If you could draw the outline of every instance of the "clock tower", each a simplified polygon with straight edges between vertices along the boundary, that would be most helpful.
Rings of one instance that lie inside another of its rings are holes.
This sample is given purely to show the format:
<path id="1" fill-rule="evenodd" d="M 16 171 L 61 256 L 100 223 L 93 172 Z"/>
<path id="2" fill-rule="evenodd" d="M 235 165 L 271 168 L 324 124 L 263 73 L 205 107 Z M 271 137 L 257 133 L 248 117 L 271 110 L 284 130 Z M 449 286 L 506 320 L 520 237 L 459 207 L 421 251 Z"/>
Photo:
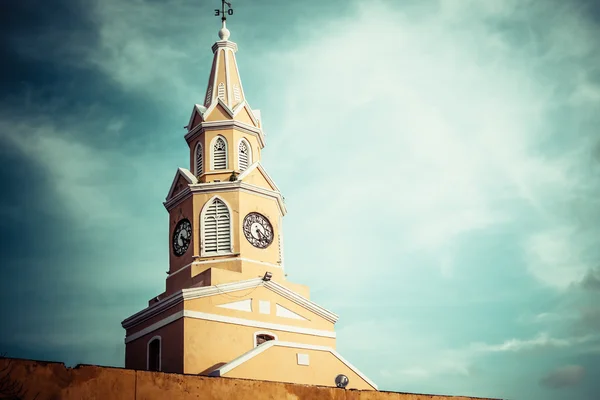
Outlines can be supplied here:
<path id="1" fill-rule="evenodd" d="M 282 220 L 287 211 L 280 191 L 261 163 L 261 152 L 265 145 L 261 113 L 251 108 L 243 88 L 236 60 L 237 44 L 229 40 L 230 33 L 223 18 L 219 39 L 212 47 L 213 60 L 205 95 L 193 106 L 184 137 L 189 149 L 189 164 L 177 170 L 164 204 L 169 215 L 168 238 L 169 263 L 165 291 L 149 301 L 147 307 L 121 322 L 126 331 L 126 368 L 280 381 L 335 386 L 336 377 L 341 374 L 349 378 L 349 388 L 376 390 L 373 383 L 335 351 L 335 324 L 337 315 L 309 300 L 309 287 L 287 281 L 284 272 Z"/>

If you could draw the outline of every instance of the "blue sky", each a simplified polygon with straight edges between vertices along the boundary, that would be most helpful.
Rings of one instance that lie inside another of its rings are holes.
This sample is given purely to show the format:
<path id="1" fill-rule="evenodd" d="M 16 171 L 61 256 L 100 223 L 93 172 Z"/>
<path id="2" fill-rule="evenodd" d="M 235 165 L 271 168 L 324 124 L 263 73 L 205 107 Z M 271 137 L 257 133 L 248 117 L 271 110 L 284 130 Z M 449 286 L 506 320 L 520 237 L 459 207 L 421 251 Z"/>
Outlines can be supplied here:
<path id="1" fill-rule="evenodd" d="M 310 286 L 313 300 L 338 314 L 338 350 L 384 390 L 531 399 L 592 399 L 600 390 L 600 69 L 600 9 L 591 1 L 330 1 L 278 2 L 234 1 L 235 14 L 230 20 L 231 39 L 239 44 L 238 61 L 249 105 L 262 111 L 267 141 L 262 162 L 284 194 L 289 214 L 284 218 L 287 279 Z M 163 291 L 168 259 L 167 214 L 162 205 L 177 167 L 187 166 L 188 150 L 182 135 L 193 105 L 203 99 L 219 22 L 211 13 L 219 4 L 181 0 L 25 1 L 0 5 L 2 72 L 0 98 L 0 175 L 4 189 L 0 198 L 0 351 L 16 357 L 121 366 L 124 358 L 122 319 L 143 308 L 148 299 Z"/>

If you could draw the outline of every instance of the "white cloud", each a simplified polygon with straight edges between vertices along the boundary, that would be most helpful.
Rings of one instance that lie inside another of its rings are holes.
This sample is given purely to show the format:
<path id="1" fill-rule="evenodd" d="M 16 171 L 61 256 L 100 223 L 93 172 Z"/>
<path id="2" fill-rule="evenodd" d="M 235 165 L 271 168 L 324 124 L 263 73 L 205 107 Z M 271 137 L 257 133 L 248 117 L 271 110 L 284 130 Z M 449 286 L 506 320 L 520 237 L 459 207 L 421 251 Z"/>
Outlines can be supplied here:
<path id="1" fill-rule="evenodd" d="M 280 71 L 286 78 L 284 86 L 270 89 L 284 98 L 281 116 L 265 115 L 276 134 L 269 137 L 269 152 L 265 152 L 265 162 L 276 177 L 298 176 L 293 182 L 282 185 L 291 204 L 290 213 L 301 213 L 306 219 L 294 223 L 293 230 L 328 237 L 326 244 L 316 245 L 310 253 L 310 265 L 326 274 L 359 267 L 366 248 L 371 253 L 369 271 L 384 269 L 392 263 L 399 264 L 398 253 L 419 253 L 437 259 L 437 265 L 447 265 L 446 259 L 458 257 L 463 251 L 477 252 L 478 233 L 508 231 L 510 240 L 523 241 L 528 249 L 527 270 L 542 284 L 562 288 L 582 277 L 589 265 L 574 239 L 560 230 L 569 224 L 564 205 L 572 201 L 577 191 L 598 192 L 598 188 L 584 172 L 587 160 L 583 156 L 593 130 L 582 129 L 575 135 L 569 126 L 549 125 L 561 113 L 566 120 L 588 121 L 588 111 L 598 104 L 591 96 L 580 109 L 569 108 L 570 95 L 592 86 L 587 69 L 594 59 L 589 44 L 576 44 L 574 49 L 559 39 L 561 32 L 573 36 L 571 23 L 581 25 L 572 10 L 563 18 L 541 5 L 507 2 L 501 7 L 483 7 L 477 2 L 442 2 L 438 12 L 423 13 L 421 8 L 436 8 L 435 2 L 398 11 L 380 3 L 358 8 L 353 19 L 303 29 L 310 43 L 282 54 L 282 48 L 268 55 L 272 71 Z M 514 25 L 517 32 L 501 31 L 488 18 L 508 18 L 512 16 L 531 22 L 531 37 L 521 37 L 523 26 Z M 550 29 L 557 42 L 539 38 L 546 28 L 533 22 L 540 15 L 561 20 Z M 308 265 L 309 254 L 289 243 L 287 249 L 298 264 Z M 557 81 L 565 82 L 565 94 L 547 85 Z M 461 265 L 456 265 L 452 272 L 461 275 Z M 558 149 L 551 146 L 553 142 L 562 143 Z M 573 73 L 585 78 L 572 80 Z"/>
<path id="2" fill-rule="evenodd" d="M 587 343 L 594 340 L 597 336 L 586 335 L 588 336 L 564 338 L 553 338 L 547 333 L 544 332 L 531 339 L 527 339 L 523 340 L 514 338 L 506 341 L 500 344 L 494 344 L 474 343 L 470 346 L 474 351 L 495 353 L 500 352 L 517 352 L 541 349 L 561 348 L 570 347 L 581 344 Z"/>

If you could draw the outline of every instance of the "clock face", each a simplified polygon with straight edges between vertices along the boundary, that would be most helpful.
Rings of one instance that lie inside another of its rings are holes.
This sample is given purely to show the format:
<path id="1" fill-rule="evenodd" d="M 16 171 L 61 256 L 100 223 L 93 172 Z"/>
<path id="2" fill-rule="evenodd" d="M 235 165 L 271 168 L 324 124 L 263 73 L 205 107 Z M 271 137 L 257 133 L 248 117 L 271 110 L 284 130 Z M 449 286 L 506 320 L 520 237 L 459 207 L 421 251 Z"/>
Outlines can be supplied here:
<path id="1" fill-rule="evenodd" d="M 266 217 L 256 212 L 251 212 L 244 218 L 243 227 L 243 231 L 246 238 L 253 246 L 263 249 L 267 247 L 272 243 L 274 235 L 272 226 Z"/>
<path id="2" fill-rule="evenodd" d="M 191 224 L 189 220 L 183 218 L 176 226 L 173 235 L 172 243 L 173 251 L 176 256 L 182 256 L 187 250 L 189 246 L 191 241 L 192 233 Z"/>

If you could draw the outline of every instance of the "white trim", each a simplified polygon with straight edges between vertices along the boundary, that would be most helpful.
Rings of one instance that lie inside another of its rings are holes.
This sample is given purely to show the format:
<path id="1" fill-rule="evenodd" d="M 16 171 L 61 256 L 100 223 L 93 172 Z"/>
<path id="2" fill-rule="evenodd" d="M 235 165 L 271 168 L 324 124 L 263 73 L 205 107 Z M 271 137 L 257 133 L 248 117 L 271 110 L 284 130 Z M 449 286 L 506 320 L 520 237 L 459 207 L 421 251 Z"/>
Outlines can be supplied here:
<path id="1" fill-rule="evenodd" d="M 227 52 L 227 48 L 224 48 L 223 51 L 224 62 L 225 68 L 226 83 L 227 97 L 227 101 L 229 105 L 233 104 L 232 101 L 232 86 L 230 80 L 229 62 Z"/>
<path id="2" fill-rule="evenodd" d="M 166 199 L 167 200 L 171 199 L 174 193 L 176 183 L 178 180 L 179 176 L 182 176 L 188 183 L 189 184 L 197 184 L 198 182 L 197 178 L 188 170 L 184 168 L 178 168 L 178 169 L 173 180 L 167 196 Z"/>
<path id="3" fill-rule="evenodd" d="M 251 299 L 246 299 L 227 303 L 216 305 L 216 307 L 221 308 L 230 309 L 240 311 L 248 312 L 252 312 L 252 299 L 250 298 Z"/>
<path id="4" fill-rule="evenodd" d="M 213 376 L 223 376 L 233 369 L 263 352 L 274 346 L 329 352 L 337 358 L 350 369 L 376 390 L 378 390 L 377 385 L 363 374 L 356 367 L 351 364 L 332 348 L 328 346 L 311 345 L 309 344 L 271 340 L 273 341 L 268 341 L 244 354 L 230 362 L 213 371 L 208 375 Z"/>
<path id="5" fill-rule="evenodd" d="M 240 170 L 240 159 L 239 146 L 243 141 L 246 145 L 248 149 L 248 164 L 245 170 L 244 171 L 248 170 L 253 164 L 253 152 L 252 147 L 247 139 L 243 137 L 242 137 L 238 140 L 236 148 L 237 160 L 237 169 Z"/>
<path id="6" fill-rule="evenodd" d="M 200 256 L 204 257 L 217 256 L 221 254 L 229 254 L 233 253 L 233 239 L 234 241 L 233 232 L 233 215 L 231 207 L 225 199 L 218 195 L 213 195 L 204 205 L 200 214 L 200 243 Z M 220 200 L 227 208 L 229 216 L 229 249 L 221 252 L 217 251 L 216 253 L 206 253 L 204 247 L 205 236 L 204 223 L 205 215 L 208 209 L 213 203 L 216 199 Z"/>
<path id="7" fill-rule="evenodd" d="M 253 348 L 255 348 L 259 345 L 257 345 L 257 340 L 256 340 L 258 335 L 268 335 L 274 337 L 274 340 L 278 340 L 278 336 L 274 333 L 273 332 L 260 330 L 261 331 L 255 331 L 253 335 Z"/>
<path id="8" fill-rule="evenodd" d="M 337 322 L 338 316 L 330 311 L 284 287 L 272 281 L 263 281 L 262 278 L 253 278 L 253 279 L 217 285 L 183 289 L 164 298 L 122 321 L 123 328 L 129 329 L 180 303 L 185 300 L 189 300 L 258 287 L 263 286 L 268 289 L 333 323 Z"/>
<path id="9" fill-rule="evenodd" d="M 282 268 L 282 266 L 280 265 L 259 261 L 241 257 L 230 257 L 226 258 L 221 258 L 210 260 L 193 261 L 193 262 L 186 265 L 182 267 L 176 271 L 170 274 L 167 278 L 168 279 L 173 276 L 195 264 L 197 265 L 218 263 L 236 261 L 240 261 L 249 262 L 253 263 L 267 266 L 275 268 Z M 193 256 L 193 258 L 203 258 L 205 257 L 199 256 Z"/>
<path id="10" fill-rule="evenodd" d="M 298 353 L 296 354 L 297 358 L 297 365 L 308 366 L 310 365 L 310 361 L 309 354 L 303 353 Z"/>
<path id="11" fill-rule="evenodd" d="M 231 257 L 229 258 L 222 258 L 211 260 L 194 261 L 192 264 L 194 263 L 199 264 L 216 263 L 233 261 L 237 261 L 237 260 L 254 263 L 271 267 L 280 268 L 282 267 L 280 265 L 259 261 L 250 259 L 242 257 Z M 198 258 L 201 256 L 193 256 Z"/>
<path id="12" fill-rule="evenodd" d="M 211 141 L 210 144 L 210 166 L 211 171 L 218 171 L 227 170 L 229 166 L 229 148 L 227 140 L 225 137 L 219 134 L 220 135 L 216 135 Z M 217 170 L 215 169 L 214 164 L 214 145 L 218 138 L 220 138 L 224 141 L 225 145 L 225 158 L 226 162 L 225 164 L 225 168 Z"/>
<path id="13" fill-rule="evenodd" d="M 169 211 L 187 198 L 192 193 L 204 193 L 240 191 L 258 195 L 275 200 L 278 204 L 280 212 L 284 217 L 287 213 L 287 210 L 281 194 L 279 191 L 266 189 L 255 185 L 240 181 L 238 175 L 238 180 L 234 181 L 212 182 L 190 185 L 189 188 L 184 189 L 185 193 L 179 193 L 172 198 L 162 203 L 168 211 Z"/>
<path id="14" fill-rule="evenodd" d="M 185 134 L 184 139 L 189 143 L 202 133 L 213 130 L 235 129 L 247 134 L 257 137 L 261 149 L 265 147 L 265 141 L 264 134 L 261 128 L 247 124 L 238 120 L 224 120 L 220 121 L 213 121 L 207 122 L 205 121 L 199 124 Z M 205 114 L 201 114 L 202 117 Z"/>
<path id="15" fill-rule="evenodd" d="M 268 300 L 259 300 L 259 313 L 261 314 L 265 314 L 270 315 L 271 313 L 271 302 Z"/>
<path id="16" fill-rule="evenodd" d="M 335 338 L 337 334 L 333 331 L 321 330 L 273 323 L 234 317 L 225 316 L 189 310 L 184 310 L 184 317 L 213 321 L 258 328 L 275 330 L 287 332 L 304 334 L 322 337 Z"/>
<path id="17" fill-rule="evenodd" d="M 331 322 L 336 323 L 339 317 L 337 315 L 330 311 L 317 305 L 311 301 L 298 294 L 271 280 L 264 282 L 264 286 L 269 289 L 287 299 L 314 313 Z"/>
<path id="18" fill-rule="evenodd" d="M 194 152 L 193 162 L 193 166 L 195 174 L 193 174 L 197 177 L 203 174 L 205 169 L 205 159 L 204 155 L 203 148 L 201 141 L 197 141 Z M 200 149 L 202 160 L 202 171 L 198 171 L 197 169 L 198 163 L 198 150 Z"/>
<path id="19" fill-rule="evenodd" d="M 276 311 L 275 315 L 279 317 L 286 318 L 296 319 L 299 320 L 308 321 L 308 319 L 296 313 L 281 305 L 277 303 L 276 303 L 275 307 Z"/>
<path id="20" fill-rule="evenodd" d="M 235 50 L 232 48 L 234 64 L 235 64 L 235 68 L 237 73 L 238 80 L 240 87 L 242 97 L 245 101 L 245 97 L 242 83 L 241 76 L 237 62 L 236 55 L 235 57 L 235 53 L 237 50 L 237 46 L 236 44 Z"/>
<path id="21" fill-rule="evenodd" d="M 142 337 L 150 333 L 179 319 L 183 316 L 183 311 L 179 311 L 141 330 L 137 332 L 125 337 L 125 343 L 128 343 L 132 341 Z"/>
<path id="22" fill-rule="evenodd" d="M 252 170 L 257 169 L 263 174 L 268 183 L 272 186 L 274 190 L 280 193 L 279 189 L 273 180 L 266 171 L 260 162 L 261 161 L 257 161 L 251 165 L 242 173 L 238 176 L 238 180 L 242 180 L 247 176 L 249 175 Z"/>
<path id="23" fill-rule="evenodd" d="M 274 330 L 292 333 L 296 333 L 329 338 L 336 338 L 336 333 L 332 331 L 313 329 L 281 324 L 272 323 L 260 321 L 219 315 L 189 310 L 184 310 L 175 313 L 147 327 L 140 331 L 125 337 L 125 344 L 137 339 L 177 320 L 183 317 L 226 323 L 263 329 Z"/>
<path id="24" fill-rule="evenodd" d="M 169 274 L 166 279 L 168 279 L 177 274 L 181 272 L 191 266 L 191 265 L 195 263 L 194 262 L 187 264 L 180 268 L 176 271 L 172 273 Z"/>
<path id="25" fill-rule="evenodd" d="M 150 344 L 155 340 L 159 340 L 159 359 L 158 372 L 162 371 L 162 340 L 161 336 L 157 335 L 148 340 L 147 345 L 147 363 L 146 370 L 150 371 L 149 366 Z"/>

